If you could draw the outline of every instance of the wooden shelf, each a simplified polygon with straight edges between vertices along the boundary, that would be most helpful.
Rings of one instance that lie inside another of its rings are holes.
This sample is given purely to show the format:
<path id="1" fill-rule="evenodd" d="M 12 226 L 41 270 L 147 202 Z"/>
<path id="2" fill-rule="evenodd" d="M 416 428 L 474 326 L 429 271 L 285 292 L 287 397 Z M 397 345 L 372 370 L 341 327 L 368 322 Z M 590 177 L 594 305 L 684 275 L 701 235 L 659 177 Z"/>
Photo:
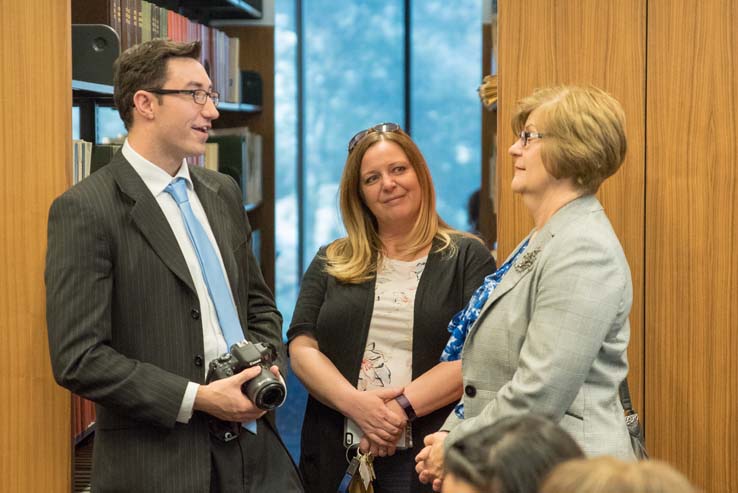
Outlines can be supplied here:
<path id="1" fill-rule="evenodd" d="M 76 80 L 72 80 L 72 87 L 73 91 L 82 91 L 84 95 L 84 93 L 89 93 L 92 95 L 98 95 L 113 96 L 113 86 L 106 85 Z"/>
<path id="2" fill-rule="evenodd" d="M 220 111 L 240 112 L 245 113 L 256 113 L 261 112 L 262 108 L 260 105 L 256 105 L 240 103 L 220 102 L 217 108 L 219 112 Z"/>
<path id="3" fill-rule="evenodd" d="M 210 24 L 212 20 L 221 23 L 233 20 L 253 20 L 262 18 L 262 0 L 154 0 L 154 3 L 166 8 L 177 12 L 195 21 L 205 24 Z"/>
<path id="4" fill-rule="evenodd" d="M 72 80 L 72 89 L 75 97 L 90 98 L 98 98 L 109 99 L 113 94 L 113 86 L 87 82 L 86 81 Z M 258 105 L 240 103 L 220 102 L 217 109 L 221 111 L 247 113 L 258 113 L 262 111 L 262 106 Z"/>

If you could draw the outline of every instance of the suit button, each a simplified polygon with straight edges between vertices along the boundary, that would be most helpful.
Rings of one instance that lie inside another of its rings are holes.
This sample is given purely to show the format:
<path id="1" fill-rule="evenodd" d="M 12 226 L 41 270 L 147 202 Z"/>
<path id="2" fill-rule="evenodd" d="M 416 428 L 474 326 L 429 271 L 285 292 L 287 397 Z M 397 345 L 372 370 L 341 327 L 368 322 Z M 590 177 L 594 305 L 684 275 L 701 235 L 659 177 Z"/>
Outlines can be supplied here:
<path id="1" fill-rule="evenodd" d="M 476 395 L 477 391 L 477 390 L 474 386 L 470 385 L 467 385 L 465 388 L 465 394 L 470 397 L 474 397 Z"/>
<path id="2" fill-rule="evenodd" d="M 191 317 L 196 320 L 199 320 L 200 318 L 200 311 L 197 309 L 193 308 L 191 311 Z"/>
<path id="3" fill-rule="evenodd" d="M 194 364 L 199 367 L 202 367 L 203 365 L 203 357 L 199 355 L 196 355 L 194 359 Z"/>

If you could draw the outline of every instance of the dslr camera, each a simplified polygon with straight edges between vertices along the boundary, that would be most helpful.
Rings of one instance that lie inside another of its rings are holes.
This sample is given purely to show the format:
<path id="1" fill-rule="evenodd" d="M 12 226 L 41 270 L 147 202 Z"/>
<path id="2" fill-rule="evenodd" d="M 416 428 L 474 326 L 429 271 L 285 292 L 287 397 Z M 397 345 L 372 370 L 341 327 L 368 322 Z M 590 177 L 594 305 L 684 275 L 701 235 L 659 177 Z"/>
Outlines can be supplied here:
<path id="1" fill-rule="evenodd" d="M 273 410 L 284 402 L 286 394 L 285 386 L 269 369 L 278 356 L 274 347 L 266 343 L 259 343 L 253 344 L 245 340 L 231 346 L 229 353 L 225 353 L 210 363 L 206 383 L 229 377 L 246 369 L 255 366 L 261 366 L 261 373 L 241 386 L 241 390 L 258 408 L 268 411 Z"/>

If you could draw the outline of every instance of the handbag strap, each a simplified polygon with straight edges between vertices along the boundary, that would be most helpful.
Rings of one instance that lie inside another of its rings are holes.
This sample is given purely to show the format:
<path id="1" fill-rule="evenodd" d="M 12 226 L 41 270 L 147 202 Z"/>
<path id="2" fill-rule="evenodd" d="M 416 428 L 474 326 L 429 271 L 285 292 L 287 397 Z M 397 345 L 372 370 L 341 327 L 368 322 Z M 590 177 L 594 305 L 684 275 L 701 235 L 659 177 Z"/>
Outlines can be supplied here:
<path id="1" fill-rule="evenodd" d="M 627 378 L 625 378 L 621 383 L 619 387 L 619 394 L 621 403 L 625 411 L 626 415 L 630 415 L 636 413 L 633 407 Z"/>

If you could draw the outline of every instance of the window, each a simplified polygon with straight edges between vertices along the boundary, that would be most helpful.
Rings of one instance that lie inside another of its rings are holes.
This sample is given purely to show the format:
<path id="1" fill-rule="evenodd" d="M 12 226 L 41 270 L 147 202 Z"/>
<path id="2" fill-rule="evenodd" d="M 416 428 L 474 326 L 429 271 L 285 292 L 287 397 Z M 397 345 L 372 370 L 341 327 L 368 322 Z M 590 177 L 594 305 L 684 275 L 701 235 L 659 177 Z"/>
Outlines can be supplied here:
<path id="1" fill-rule="evenodd" d="M 381 2 L 313 0 L 304 3 L 303 69 L 304 73 L 304 171 L 305 189 L 303 209 L 304 237 L 301 243 L 306 267 L 321 245 L 345 234 L 338 214 L 338 187 L 346 155 L 346 147 L 349 140 L 357 131 L 383 121 L 403 122 L 405 62 L 404 55 L 405 15 L 402 2 Z"/>
<path id="2" fill-rule="evenodd" d="M 411 69 L 411 135 L 425 156 L 432 173 L 437 196 L 437 210 L 442 218 L 454 228 L 468 230 L 467 199 L 481 184 L 481 106 L 476 89 L 482 80 L 482 5 L 481 0 L 462 0 L 452 3 L 437 0 L 412 2 Z"/>
<path id="3" fill-rule="evenodd" d="M 80 106 L 72 106 L 72 137 L 75 141 L 80 139 Z"/>
<path id="4" fill-rule="evenodd" d="M 95 109 L 96 114 L 95 121 L 97 125 L 96 134 L 96 144 L 105 144 L 113 142 L 118 142 L 122 143 L 128 133 L 117 109 L 113 107 L 103 106 L 96 106 Z"/>
<path id="5" fill-rule="evenodd" d="M 439 214 L 455 228 L 467 230 L 467 197 L 480 186 L 481 108 L 476 90 L 481 80 L 482 48 L 482 0 L 461 0 L 451 3 L 439 0 L 401 2 L 348 0 L 341 2 L 325 0 L 281 0 L 275 3 L 276 27 L 276 124 L 276 303 L 285 318 L 285 332 L 290 323 L 299 288 L 299 279 L 320 246 L 344 234 L 338 210 L 338 187 L 345 159 L 348 140 L 358 131 L 383 121 L 394 121 L 407 128 L 428 161 L 436 188 Z M 288 381 L 290 399 L 279 411 L 278 423 L 284 440 L 296 460 L 299 455 L 299 439 L 306 393 L 293 374 Z"/>

